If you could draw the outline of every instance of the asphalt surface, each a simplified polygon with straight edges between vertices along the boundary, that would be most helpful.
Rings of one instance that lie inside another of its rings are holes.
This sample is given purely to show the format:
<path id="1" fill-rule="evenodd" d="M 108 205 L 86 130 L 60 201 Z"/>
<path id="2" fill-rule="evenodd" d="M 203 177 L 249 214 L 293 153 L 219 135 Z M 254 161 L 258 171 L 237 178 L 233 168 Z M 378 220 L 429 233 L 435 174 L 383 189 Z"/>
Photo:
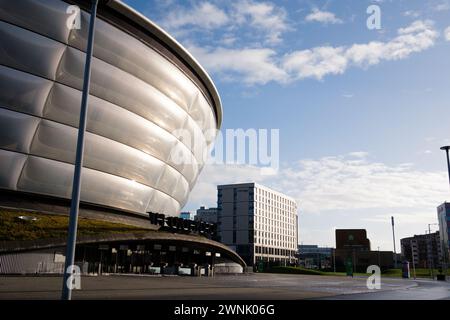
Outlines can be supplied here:
<path id="1" fill-rule="evenodd" d="M 400 288 L 395 290 L 385 291 L 375 291 L 368 293 L 362 293 L 338 295 L 339 296 L 321 298 L 321 300 L 450 300 L 450 283 L 427 280 L 412 280 L 418 285 L 407 288 Z"/>
<path id="2" fill-rule="evenodd" d="M 227 300 L 231 299 L 244 300 L 257 300 L 261 299 L 280 300 L 311 299 L 333 299 L 340 300 L 359 299 L 363 300 L 394 299 L 450 299 L 450 284 L 444 282 L 386 278 L 381 278 L 381 290 L 369 290 L 366 285 L 366 277 L 323 276 L 268 274 L 247 274 L 243 275 L 226 275 L 209 278 L 204 277 L 198 278 L 173 276 L 169 277 L 153 276 L 122 275 L 100 276 L 82 276 L 81 281 L 81 290 L 73 290 L 73 299 L 127 299 L 214 300 Z M 62 278 L 55 276 L 9 276 L 0 278 L 0 299 L 59 299 L 62 285 Z"/>

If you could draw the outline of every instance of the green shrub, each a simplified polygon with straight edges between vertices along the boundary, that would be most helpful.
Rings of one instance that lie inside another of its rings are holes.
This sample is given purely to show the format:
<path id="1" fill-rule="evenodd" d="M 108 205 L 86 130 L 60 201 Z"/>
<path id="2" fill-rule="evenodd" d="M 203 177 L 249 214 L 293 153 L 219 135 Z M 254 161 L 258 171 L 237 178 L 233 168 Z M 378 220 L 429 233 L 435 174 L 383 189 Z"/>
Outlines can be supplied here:
<path id="1" fill-rule="evenodd" d="M 276 267 L 272 267 L 265 272 L 273 273 L 294 274 L 317 275 L 321 275 L 324 273 L 323 272 L 316 270 L 308 269 L 299 267 L 283 266 L 274 266 Z"/>
<path id="2" fill-rule="evenodd" d="M 68 221 L 68 216 L 26 212 L 14 211 L 0 209 L 0 241 L 19 241 L 26 240 L 47 239 L 51 238 L 60 239 L 67 237 Z M 84 218 L 79 218 L 78 225 L 78 235 L 83 236 L 113 234 L 118 234 L 138 232 L 138 233 L 148 231 L 147 229 L 116 223 L 102 221 Z M 17 218 L 20 216 L 32 216 L 37 218 L 37 221 L 24 221 Z"/>

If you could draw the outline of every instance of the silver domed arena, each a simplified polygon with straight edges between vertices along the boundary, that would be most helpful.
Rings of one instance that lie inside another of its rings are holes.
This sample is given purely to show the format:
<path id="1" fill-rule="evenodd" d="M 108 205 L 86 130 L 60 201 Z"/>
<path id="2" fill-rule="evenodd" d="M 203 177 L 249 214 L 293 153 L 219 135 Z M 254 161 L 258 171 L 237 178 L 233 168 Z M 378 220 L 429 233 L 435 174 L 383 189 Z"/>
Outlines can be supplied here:
<path id="1" fill-rule="evenodd" d="M 150 211 L 175 216 L 185 204 L 204 163 L 204 155 L 211 147 L 215 137 L 211 133 L 220 128 L 222 117 L 221 103 L 217 90 L 207 73 L 183 47 L 158 26 L 120 1 L 101 1 L 97 14 L 82 182 L 81 200 L 86 212 L 106 209 L 130 220 L 144 216 Z M 0 163 L 0 175 L 1 203 L 12 206 L 18 202 L 25 206 L 46 209 L 65 208 L 71 193 L 89 17 L 89 1 L 35 0 L 0 0 Z M 78 28 L 67 23 L 72 14 L 68 8 L 72 4 L 81 8 Z M 181 129 L 196 138 L 194 147 L 176 133 Z M 171 154 L 176 154 L 190 161 L 177 161 Z"/>

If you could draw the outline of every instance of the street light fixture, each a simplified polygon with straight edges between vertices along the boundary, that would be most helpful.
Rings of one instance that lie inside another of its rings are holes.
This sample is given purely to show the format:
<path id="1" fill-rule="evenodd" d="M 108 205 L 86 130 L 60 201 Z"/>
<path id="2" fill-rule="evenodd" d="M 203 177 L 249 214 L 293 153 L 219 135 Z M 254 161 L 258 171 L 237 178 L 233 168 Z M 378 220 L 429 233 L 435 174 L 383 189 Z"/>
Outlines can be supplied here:
<path id="1" fill-rule="evenodd" d="M 450 146 L 444 146 L 439 149 L 442 150 L 446 151 L 447 163 L 448 167 L 449 183 L 450 186 L 450 159 L 449 154 Z"/>

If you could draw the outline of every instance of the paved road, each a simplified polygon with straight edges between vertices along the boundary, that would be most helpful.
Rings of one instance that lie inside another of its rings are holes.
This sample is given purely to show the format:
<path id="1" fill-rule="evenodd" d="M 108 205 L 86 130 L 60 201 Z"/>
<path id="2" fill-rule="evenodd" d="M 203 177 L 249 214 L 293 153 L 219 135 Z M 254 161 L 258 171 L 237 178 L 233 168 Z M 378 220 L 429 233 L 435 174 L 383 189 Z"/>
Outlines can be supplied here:
<path id="1" fill-rule="evenodd" d="M 450 283 L 427 280 L 413 280 L 417 285 L 413 287 L 380 292 L 377 291 L 368 293 L 361 293 L 338 295 L 339 296 L 319 298 L 323 300 L 450 300 Z"/>
<path id="2" fill-rule="evenodd" d="M 341 276 L 279 275 L 281 274 L 248 274 L 238 275 L 217 276 L 213 278 L 173 277 L 118 275 L 93 277 L 83 276 L 81 281 L 82 289 L 74 291 L 73 299 L 176 299 L 199 300 L 240 299 L 281 299 L 285 300 L 298 299 L 450 299 L 450 285 L 446 283 L 427 281 L 382 278 L 382 290 L 367 290 L 365 277 L 350 278 Z M 62 282 L 61 277 L 45 276 L 38 277 L 0 277 L 0 299 L 59 299 Z"/>

